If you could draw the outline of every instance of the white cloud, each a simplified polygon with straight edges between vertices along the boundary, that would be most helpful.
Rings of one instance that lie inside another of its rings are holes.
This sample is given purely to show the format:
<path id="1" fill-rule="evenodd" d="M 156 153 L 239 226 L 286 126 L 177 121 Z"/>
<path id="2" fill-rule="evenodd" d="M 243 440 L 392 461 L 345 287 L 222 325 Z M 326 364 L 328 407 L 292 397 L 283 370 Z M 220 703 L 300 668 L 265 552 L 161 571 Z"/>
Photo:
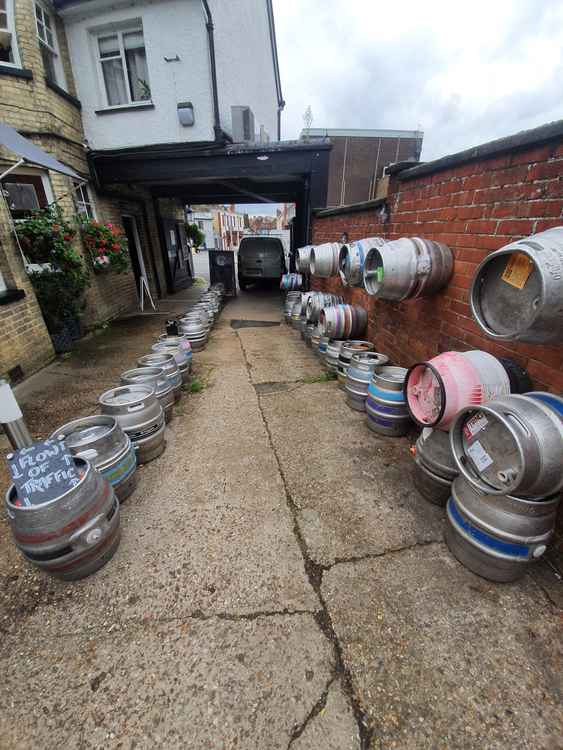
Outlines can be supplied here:
<path id="1" fill-rule="evenodd" d="M 558 0 L 476 0 L 468 2 L 438 0 L 379 3 L 372 0 L 274 0 L 282 84 L 287 105 L 283 118 L 283 138 L 297 138 L 303 126 L 302 115 L 309 104 L 314 114 L 313 127 L 342 127 L 414 129 L 421 127 L 425 132 L 423 159 L 430 159 L 563 117 L 563 3 Z"/>

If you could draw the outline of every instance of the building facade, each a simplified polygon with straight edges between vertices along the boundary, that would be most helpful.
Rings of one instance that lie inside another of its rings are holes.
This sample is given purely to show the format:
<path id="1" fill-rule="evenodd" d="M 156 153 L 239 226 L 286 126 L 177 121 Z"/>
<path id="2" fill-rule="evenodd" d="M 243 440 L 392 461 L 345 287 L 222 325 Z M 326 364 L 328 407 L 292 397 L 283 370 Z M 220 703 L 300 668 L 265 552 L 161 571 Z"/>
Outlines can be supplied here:
<path id="1" fill-rule="evenodd" d="M 233 251 L 237 249 L 244 233 L 245 227 L 245 220 L 244 215 L 236 212 L 233 205 L 230 208 L 225 210 L 217 209 L 213 211 L 213 225 L 217 249 Z"/>
<path id="2" fill-rule="evenodd" d="M 384 168 L 390 164 L 405 161 L 418 161 L 422 150 L 423 131 L 342 129 L 309 129 L 301 133 L 301 140 L 329 140 L 332 145 L 329 168 L 328 207 L 347 205 L 375 198 L 377 181 L 381 178 Z"/>
<path id="3" fill-rule="evenodd" d="M 138 306 L 140 285 L 144 281 L 155 299 L 190 283 L 194 273 L 185 232 L 185 200 L 179 195 L 159 192 L 154 186 L 126 177 L 126 159 L 114 161 L 114 152 L 130 149 L 143 153 L 158 144 L 181 147 L 191 155 L 198 154 L 203 144 L 215 151 L 239 132 L 252 144 L 257 130 L 277 139 L 282 102 L 270 0 L 240 0 L 232 3 L 192 0 L 73 0 L 3 0 L 0 5 L 0 120 L 78 174 L 79 182 L 50 170 L 22 164 L 3 178 L 0 205 L 0 374 L 15 383 L 45 365 L 55 354 L 29 275 L 31 268 L 15 232 L 19 220 L 35 211 L 56 205 L 67 223 L 77 227 L 80 216 L 105 224 L 122 227 L 128 239 L 128 270 L 123 273 L 95 273 L 90 255 L 78 230 L 72 244 L 90 272 L 82 321 L 87 330 Z M 99 179 L 95 155 L 102 155 L 117 170 L 118 179 Z M 239 218 L 227 220 L 222 230 L 231 245 L 238 244 Z M 18 159 L 0 145 L 0 175 L 13 168 Z"/>

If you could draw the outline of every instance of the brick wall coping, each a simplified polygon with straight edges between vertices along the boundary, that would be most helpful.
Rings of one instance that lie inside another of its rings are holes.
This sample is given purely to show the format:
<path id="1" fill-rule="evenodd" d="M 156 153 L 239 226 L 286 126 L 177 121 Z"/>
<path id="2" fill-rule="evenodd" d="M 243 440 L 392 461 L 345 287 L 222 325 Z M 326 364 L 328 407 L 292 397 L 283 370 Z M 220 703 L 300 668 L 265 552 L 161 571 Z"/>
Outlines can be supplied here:
<path id="1" fill-rule="evenodd" d="M 381 206 L 386 202 L 386 198 L 380 198 L 378 199 L 370 200 L 331 208 L 319 209 L 315 209 L 313 213 L 315 217 L 320 218 L 353 213 L 377 208 Z"/>
<path id="2" fill-rule="evenodd" d="M 489 158 L 510 151 L 514 151 L 527 148 L 533 145 L 539 145 L 554 140 L 560 140 L 563 136 L 563 120 L 559 120 L 535 128 L 519 132 L 513 135 L 494 140 L 451 155 L 445 156 L 433 161 L 424 163 L 401 172 L 396 176 L 400 180 L 409 180 L 461 165 L 471 161 Z"/>

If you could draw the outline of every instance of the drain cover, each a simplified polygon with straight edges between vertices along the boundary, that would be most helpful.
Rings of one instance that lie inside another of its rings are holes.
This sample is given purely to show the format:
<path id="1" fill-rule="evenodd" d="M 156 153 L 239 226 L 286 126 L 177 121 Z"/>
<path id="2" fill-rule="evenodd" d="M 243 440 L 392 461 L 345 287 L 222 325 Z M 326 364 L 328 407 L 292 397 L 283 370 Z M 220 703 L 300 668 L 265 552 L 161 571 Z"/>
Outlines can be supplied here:
<path id="1" fill-rule="evenodd" d="M 280 326 L 280 322 L 268 321 L 251 320 L 247 320 L 233 319 L 231 322 L 231 327 L 234 329 L 246 328 L 261 327 L 271 327 Z"/>

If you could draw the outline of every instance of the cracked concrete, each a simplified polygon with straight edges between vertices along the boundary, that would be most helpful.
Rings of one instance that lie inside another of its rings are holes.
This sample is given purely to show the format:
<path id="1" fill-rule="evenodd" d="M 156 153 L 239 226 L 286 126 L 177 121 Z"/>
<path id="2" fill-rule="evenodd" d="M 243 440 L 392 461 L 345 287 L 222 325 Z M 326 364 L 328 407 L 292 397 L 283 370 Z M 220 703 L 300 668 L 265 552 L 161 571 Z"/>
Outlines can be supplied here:
<path id="1" fill-rule="evenodd" d="M 196 376 L 205 384 L 202 392 L 184 396 L 168 429 L 164 456 L 142 468 L 140 486 L 122 508 L 123 539 L 115 558 L 94 576 L 73 584 L 57 583 L 26 565 L 12 545 L 6 525 L 0 524 L 0 591 L 1 747 L 140 748 L 342 750 L 469 750 L 474 748 L 554 750 L 560 737 L 561 661 L 554 579 L 542 568 L 515 585 L 493 585 L 472 575 L 451 557 L 442 541 L 443 511 L 421 500 L 411 484 L 408 440 L 379 439 L 367 430 L 362 415 L 348 409 L 334 382 L 314 382 L 322 372 L 319 361 L 288 326 L 231 329 L 230 319 L 280 322 L 280 297 L 256 290 L 228 303 L 205 351 L 194 356 Z M 94 410 L 98 393 L 147 350 L 163 324 L 163 316 L 144 315 L 123 322 L 84 343 L 68 360 L 58 362 L 22 391 L 23 408 L 35 435 L 46 435 L 65 420 Z M 167 315 L 181 310 L 189 294 L 167 302 Z"/>

